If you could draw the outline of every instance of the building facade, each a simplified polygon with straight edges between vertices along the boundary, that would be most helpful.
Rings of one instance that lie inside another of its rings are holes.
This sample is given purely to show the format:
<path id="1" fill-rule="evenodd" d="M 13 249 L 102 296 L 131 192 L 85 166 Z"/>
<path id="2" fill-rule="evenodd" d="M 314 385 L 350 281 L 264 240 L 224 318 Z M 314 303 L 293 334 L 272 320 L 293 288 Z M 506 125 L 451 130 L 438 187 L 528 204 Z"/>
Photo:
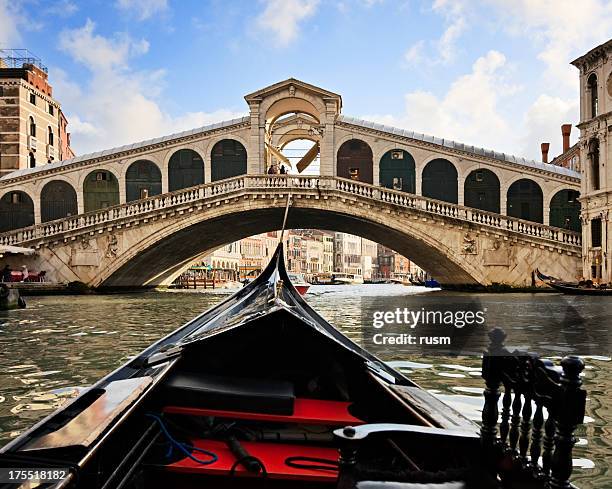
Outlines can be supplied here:
<path id="1" fill-rule="evenodd" d="M 60 103 L 52 97 L 52 87 L 49 83 L 47 69 L 40 60 L 26 50 L 0 50 L 0 177 L 16 170 L 38 167 L 54 161 L 70 158 L 74 156 L 67 131 L 67 120 L 62 112 Z"/>
<path id="2" fill-rule="evenodd" d="M 335 254 L 334 265 L 334 272 L 343 273 L 358 275 L 362 275 L 361 256 L 361 238 L 350 234 L 336 232 L 334 238 L 334 250 Z"/>
<path id="3" fill-rule="evenodd" d="M 579 69 L 580 97 L 580 122 L 577 127 L 581 130 L 579 142 L 582 180 L 581 185 L 581 211 L 583 254 L 583 277 L 597 282 L 608 283 L 612 282 L 612 228 L 610 221 L 612 205 L 612 39 L 571 62 Z"/>
<path id="4" fill-rule="evenodd" d="M 368 239 L 362 238 L 361 241 L 361 262 L 362 274 L 365 281 L 369 281 L 375 278 L 377 269 L 377 243 Z"/>

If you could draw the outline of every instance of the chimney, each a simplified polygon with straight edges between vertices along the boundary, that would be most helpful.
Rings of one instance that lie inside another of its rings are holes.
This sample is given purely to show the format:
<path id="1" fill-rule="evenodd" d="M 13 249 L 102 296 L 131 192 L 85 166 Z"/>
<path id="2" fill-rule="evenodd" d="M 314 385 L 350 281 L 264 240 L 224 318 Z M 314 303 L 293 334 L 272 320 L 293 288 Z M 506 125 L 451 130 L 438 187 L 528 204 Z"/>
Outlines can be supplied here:
<path id="1" fill-rule="evenodd" d="M 544 163 L 548 163 L 548 154 L 550 143 L 541 143 L 542 161 Z"/>
<path id="2" fill-rule="evenodd" d="M 571 124 L 563 124 L 561 127 L 562 136 L 563 140 L 563 152 L 566 152 L 570 147 L 570 137 L 572 126 Z"/>

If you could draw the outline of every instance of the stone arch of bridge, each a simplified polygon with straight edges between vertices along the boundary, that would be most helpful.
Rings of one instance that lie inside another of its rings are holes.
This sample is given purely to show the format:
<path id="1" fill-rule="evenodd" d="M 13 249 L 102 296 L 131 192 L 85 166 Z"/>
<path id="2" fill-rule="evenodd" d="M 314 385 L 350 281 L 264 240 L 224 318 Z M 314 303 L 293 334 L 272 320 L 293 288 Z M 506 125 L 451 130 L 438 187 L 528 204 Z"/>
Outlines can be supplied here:
<path id="1" fill-rule="evenodd" d="M 134 285 L 134 280 L 140 284 L 152 286 L 168 284 L 193 260 L 226 244 L 250 236 L 278 229 L 283 218 L 284 200 L 278 199 L 273 206 L 265 199 L 239 199 L 229 206 L 220 206 L 211 213 L 194 213 L 185 218 L 170 222 L 163 228 L 143 235 L 139 242 L 128 247 L 98 273 L 91 284 L 112 287 Z M 464 260 L 451 248 L 453 242 L 442 235 L 436 237 L 430 224 L 424 226 L 419 220 L 407 219 L 390 219 L 388 211 L 375 212 L 352 202 L 333 199 L 323 201 L 312 199 L 300 199 L 299 207 L 293 207 L 289 213 L 288 228 L 328 229 L 340 232 L 355 233 L 391 248 L 427 269 L 435 266 L 436 278 L 443 283 L 468 284 L 482 283 L 484 275 L 475 262 Z"/>

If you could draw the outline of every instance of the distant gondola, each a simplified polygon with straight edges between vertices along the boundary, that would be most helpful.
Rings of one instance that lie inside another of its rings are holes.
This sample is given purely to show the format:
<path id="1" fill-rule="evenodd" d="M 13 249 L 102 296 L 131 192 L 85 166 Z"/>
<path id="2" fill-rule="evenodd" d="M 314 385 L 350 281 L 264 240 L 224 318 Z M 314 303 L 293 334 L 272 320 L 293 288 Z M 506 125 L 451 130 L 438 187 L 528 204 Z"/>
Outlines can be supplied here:
<path id="1" fill-rule="evenodd" d="M 612 288 L 595 286 L 592 281 L 588 281 L 577 283 L 564 282 L 550 276 L 545 275 L 538 270 L 536 270 L 536 274 L 539 279 L 551 287 L 565 294 L 572 295 L 606 296 L 612 296 Z"/>

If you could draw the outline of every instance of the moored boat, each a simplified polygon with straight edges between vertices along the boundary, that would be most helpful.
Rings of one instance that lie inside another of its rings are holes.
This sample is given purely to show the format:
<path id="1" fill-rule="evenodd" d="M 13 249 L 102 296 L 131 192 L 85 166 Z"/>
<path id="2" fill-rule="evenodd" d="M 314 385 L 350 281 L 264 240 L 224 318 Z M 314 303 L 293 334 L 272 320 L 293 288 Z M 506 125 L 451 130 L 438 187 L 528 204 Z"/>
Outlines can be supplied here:
<path id="1" fill-rule="evenodd" d="M 510 468 L 514 478 L 518 470 L 495 440 L 499 388 L 502 380 L 509 390 L 514 384 L 502 375 L 509 364 L 512 374 L 521 369 L 496 355 L 502 348 L 498 334 L 483 367 L 489 402 L 483 411 L 482 440 L 477 426 L 340 333 L 307 304 L 289 281 L 280 244 L 268 266 L 258 278 L 230 297 L 151 346 L 60 409 L 0 449 L 0 469 L 10 467 L 36 471 L 56 481 L 53 488 L 112 489 L 229 487 L 236 488 L 314 488 L 484 489 L 500 487 L 496 463 Z M 551 369 L 547 393 L 560 389 L 578 415 L 581 402 L 575 402 L 580 370 L 573 362 L 563 366 L 567 379 L 553 378 L 559 371 Z M 565 453 L 556 454 L 557 474 L 568 474 Z M 544 488 L 550 478 L 537 474 L 536 484 L 503 487 Z M 556 410 L 561 434 L 573 437 L 561 420 L 568 413 Z M 559 451 L 567 446 L 571 447 L 560 434 Z M 521 440 L 521 461 L 527 447 Z M 539 399 L 529 394 L 539 408 Z M 528 371 L 538 371 L 539 363 Z M 574 426 L 582 420 L 570 419 Z"/>
<path id="2" fill-rule="evenodd" d="M 565 294 L 572 295 L 606 296 L 612 296 L 612 287 L 610 287 L 606 284 L 602 285 L 598 285 L 589 280 L 576 283 L 560 281 L 560 280 L 542 273 L 538 270 L 536 270 L 536 276 L 542 281 L 552 288 Z"/>
<path id="3" fill-rule="evenodd" d="M 25 300 L 21 296 L 18 288 L 13 287 L 8 285 L 4 283 L 0 283 L 0 310 L 7 310 L 21 308 L 25 308 L 26 306 Z"/>

